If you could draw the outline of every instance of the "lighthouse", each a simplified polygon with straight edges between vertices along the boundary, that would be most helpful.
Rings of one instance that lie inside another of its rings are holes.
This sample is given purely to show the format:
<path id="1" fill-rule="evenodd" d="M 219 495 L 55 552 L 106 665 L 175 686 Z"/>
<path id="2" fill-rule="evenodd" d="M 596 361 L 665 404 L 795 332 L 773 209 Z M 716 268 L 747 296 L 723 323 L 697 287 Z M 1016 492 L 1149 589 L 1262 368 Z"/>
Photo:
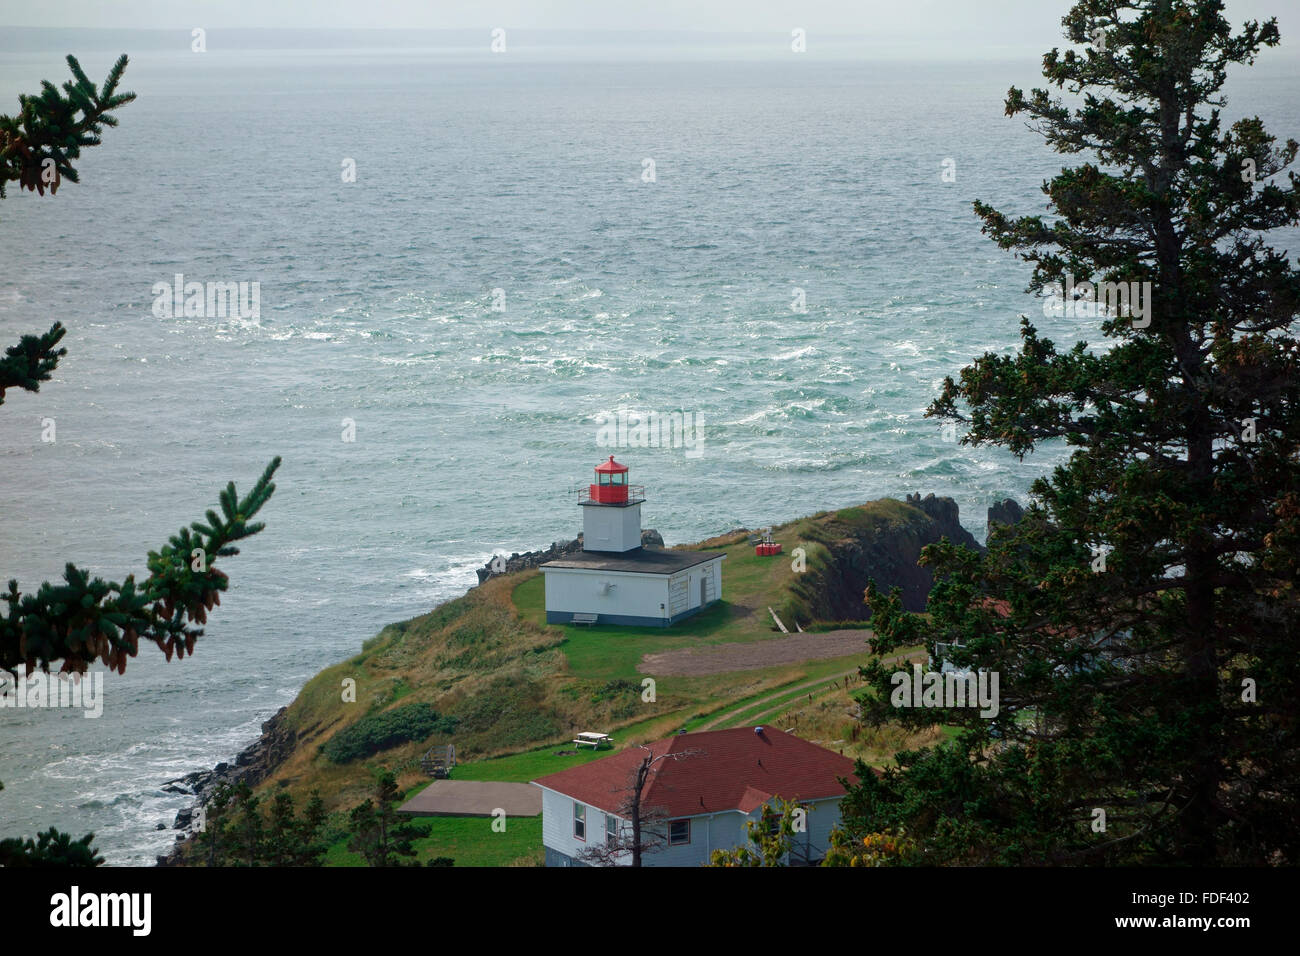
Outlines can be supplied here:
<path id="1" fill-rule="evenodd" d="M 722 586 L 721 566 L 726 552 L 648 549 L 642 545 L 641 505 L 646 501 L 643 486 L 629 484 L 629 468 L 611 457 L 595 466 L 592 482 L 578 497 L 583 516 L 583 551 L 544 564 L 547 623 L 604 624 L 666 627 L 698 612 L 720 599 Z"/>

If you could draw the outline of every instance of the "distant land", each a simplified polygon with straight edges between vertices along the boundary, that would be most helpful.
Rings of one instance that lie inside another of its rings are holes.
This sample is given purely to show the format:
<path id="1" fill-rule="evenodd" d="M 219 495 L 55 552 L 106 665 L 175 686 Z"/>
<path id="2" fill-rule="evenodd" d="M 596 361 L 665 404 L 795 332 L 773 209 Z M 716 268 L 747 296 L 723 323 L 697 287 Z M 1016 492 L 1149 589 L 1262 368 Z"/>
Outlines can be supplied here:
<path id="1" fill-rule="evenodd" d="M 553 56 L 567 58 L 579 51 L 584 59 L 622 59 L 635 52 L 637 59 L 667 59 L 701 57 L 788 58 L 790 33 L 739 30 L 732 32 L 617 30 L 542 30 L 508 26 L 509 54 L 522 58 Z M 221 28 L 208 24 L 203 11 L 195 11 L 193 26 L 202 26 L 207 31 L 209 55 L 224 50 L 320 50 L 413 49 L 487 53 L 491 24 L 475 29 L 343 29 Z M 156 51 L 188 52 L 190 27 L 151 29 L 32 27 L 0 25 L 0 52 L 130 51 L 132 55 Z M 833 35 L 812 33 L 807 54 L 813 59 L 952 60 L 935 44 L 910 42 L 885 34 Z M 1025 57 L 1038 55 L 1041 42 L 1030 38 L 1017 42 L 977 43 L 964 47 L 960 58 L 967 61 L 1000 60 L 1023 62 Z"/>

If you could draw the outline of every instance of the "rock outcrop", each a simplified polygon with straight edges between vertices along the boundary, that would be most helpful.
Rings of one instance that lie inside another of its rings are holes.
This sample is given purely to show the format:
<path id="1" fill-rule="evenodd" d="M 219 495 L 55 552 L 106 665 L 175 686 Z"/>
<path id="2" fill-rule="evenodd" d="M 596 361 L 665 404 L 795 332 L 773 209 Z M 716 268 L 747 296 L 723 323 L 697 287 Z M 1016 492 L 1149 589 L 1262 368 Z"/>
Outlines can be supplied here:
<path id="1" fill-rule="evenodd" d="M 983 548 L 960 523 L 958 504 L 949 497 L 908 495 L 905 502 L 887 498 L 808 519 L 799 526 L 800 534 L 826 547 L 827 557 L 821 561 L 810 561 L 806 571 L 797 576 L 786 611 L 798 621 L 860 621 L 869 619 L 870 612 L 863 602 L 868 580 L 887 594 L 894 586 L 901 589 L 903 606 L 910 611 L 924 611 L 933 579 L 931 569 L 917 565 L 922 548 L 943 538 L 981 552 Z"/>
<path id="2" fill-rule="evenodd" d="M 991 536 L 995 524 L 1015 525 L 1024 517 L 1024 510 L 1014 499 L 1006 499 L 988 508 L 987 517 L 987 534 Z"/>

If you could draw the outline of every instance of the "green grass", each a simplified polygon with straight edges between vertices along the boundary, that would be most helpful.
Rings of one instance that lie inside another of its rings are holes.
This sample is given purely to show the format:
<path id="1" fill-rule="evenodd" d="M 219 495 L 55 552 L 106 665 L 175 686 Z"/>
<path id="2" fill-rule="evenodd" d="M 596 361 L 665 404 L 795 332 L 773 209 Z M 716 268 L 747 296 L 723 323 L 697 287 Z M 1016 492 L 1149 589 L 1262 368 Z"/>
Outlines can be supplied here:
<path id="1" fill-rule="evenodd" d="M 456 766 L 452 772 L 452 779 L 459 780 L 514 782 L 525 783 L 542 776 L 608 756 L 614 751 L 604 749 L 597 751 L 584 747 L 575 755 L 556 756 L 555 751 L 560 749 L 571 750 L 575 748 L 569 743 Z"/>
<path id="2" fill-rule="evenodd" d="M 416 859 L 421 863 L 439 856 L 452 857 L 456 866 L 487 867 L 518 865 L 524 860 L 533 865 L 542 865 L 542 824 L 540 815 L 536 817 L 507 818 L 505 832 L 497 832 L 492 829 L 493 819 L 489 817 L 415 817 L 412 822 L 430 827 L 429 836 L 415 841 Z M 331 846 L 325 857 L 325 866 L 365 866 L 365 861 L 360 855 L 348 850 L 345 837 Z"/>
<path id="3" fill-rule="evenodd" d="M 542 820 L 539 816 L 507 818 L 505 832 L 497 832 L 492 829 L 493 819 L 489 817 L 416 817 L 417 822 L 431 824 L 430 836 L 414 843 L 421 861 L 440 856 L 453 857 L 456 866 L 506 866 L 525 858 L 540 866 L 542 858 Z"/>

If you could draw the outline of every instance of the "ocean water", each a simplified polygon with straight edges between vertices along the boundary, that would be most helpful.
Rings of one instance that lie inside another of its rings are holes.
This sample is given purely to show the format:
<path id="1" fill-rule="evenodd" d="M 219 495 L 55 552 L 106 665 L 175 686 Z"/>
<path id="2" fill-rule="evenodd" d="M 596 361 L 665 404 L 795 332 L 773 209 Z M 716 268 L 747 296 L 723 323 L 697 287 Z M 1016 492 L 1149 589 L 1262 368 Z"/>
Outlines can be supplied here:
<path id="1" fill-rule="evenodd" d="M 569 490 L 612 452 L 648 487 L 644 521 L 672 544 L 909 491 L 953 496 L 977 538 L 990 502 L 1024 492 L 1060 458 L 1047 448 L 1020 462 L 1002 451 L 961 448 L 921 415 L 944 379 L 981 352 L 1013 348 L 1020 312 L 1057 342 L 1099 338 L 1083 319 L 1046 319 L 1025 289 L 1029 269 L 982 236 L 969 204 L 978 196 L 1011 213 L 1043 210 L 1040 183 L 1064 163 L 1001 107 L 1009 85 L 1035 85 L 1036 60 L 956 64 L 620 55 L 496 57 L 460 50 L 141 53 L 124 82 L 141 96 L 78 165 L 83 181 L 45 199 L 13 190 L 0 209 L 0 328 L 5 344 L 62 320 L 69 354 L 38 395 L 9 391 L 0 412 L 0 573 L 30 590 L 72 560 L 108 578 L 143 572 L 145 553 L 209 508 L 228 479 L 246 489 L 275 454 L 285 459 L 263 532 L 223 565 L 233 582 L 192 659 L 170 664 L 147 652 L 107 683 L 101 719 L 66 710 L 0 710 L 0 837 L 55 827 L 94 833 L 110 864 L 148 864 L 174 840 L 165 829 L 186 799 L 160 791 L 163 781 L 231 757 L 319 669 L 347 657 L 380 628 L 463 592 L 493 552 L 525 551 L 575 536 L 581 521 Z M 180 273 L 189 281 L 260 282 L 259 318 L 157 317 L 152 288 Z M 703 440 L 693 448 L 607 448 L 597 441 L 601 413 L 620 410 L 690 414 Z M 1295 82 L 1286 70 L 1240 78 L 1230 92 L 1284 137 L 1300 131 Z M 0 111 L 64 70 L 59 54 L 5 53 L 0 61 Z M 83 56 L 92 78 L 104 75 L 112 56 Z M 356 161 L 356 182 L 341 181 L 344 159 Z M 54 419 L 56 441 L 41 441 L 44 420 Z M 944 159 L 954 160 L 955 182 L 941 181 Z"/>

